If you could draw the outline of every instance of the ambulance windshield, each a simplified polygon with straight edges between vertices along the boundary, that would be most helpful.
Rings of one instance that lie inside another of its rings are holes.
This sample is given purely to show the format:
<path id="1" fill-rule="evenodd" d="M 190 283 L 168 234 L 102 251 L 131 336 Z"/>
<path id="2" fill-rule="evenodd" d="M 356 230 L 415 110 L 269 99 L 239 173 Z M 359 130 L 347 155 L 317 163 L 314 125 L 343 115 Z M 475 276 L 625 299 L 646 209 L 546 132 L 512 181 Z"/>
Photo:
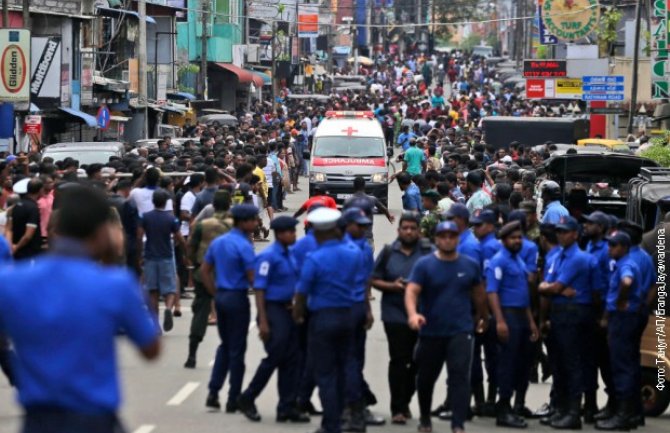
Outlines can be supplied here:
<path id="1" fill-rule="evenodd" d="M 385 147 L 384 140 L 380 138 L 368 137 L 350 137 L 335 136 L 331 137 L 320 137 L 315 140 L 313 155 L 317 157 L 333 157 L 356 158 L 381 158 L 385 157 Z"/>

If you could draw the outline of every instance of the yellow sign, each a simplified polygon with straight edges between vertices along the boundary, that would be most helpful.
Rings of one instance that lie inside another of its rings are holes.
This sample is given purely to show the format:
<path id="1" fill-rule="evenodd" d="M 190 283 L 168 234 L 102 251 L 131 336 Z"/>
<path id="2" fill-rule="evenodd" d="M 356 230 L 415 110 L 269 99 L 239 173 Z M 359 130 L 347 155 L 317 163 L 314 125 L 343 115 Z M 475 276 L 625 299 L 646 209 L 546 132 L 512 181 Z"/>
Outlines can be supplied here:
<path id="1" fill-rule="evenodd" d="M 555 84 L 555 92 L 556 98 L 561 99 L 561 98 L 568 99 L 581 99 L 582 93 L 583 93 L 582 86 L 582 81 L 579 79 L 556 79 Z"/>
<path id="2" fill-rule="evenodd" d="M 549 34 L 551 34 L 562 40 L 573 41 L 580 39 L 588 35 L 595 30 L 598 24 L 599 10 L 598 0 L 544 0 L 542 7 L 542 18 Z"/>

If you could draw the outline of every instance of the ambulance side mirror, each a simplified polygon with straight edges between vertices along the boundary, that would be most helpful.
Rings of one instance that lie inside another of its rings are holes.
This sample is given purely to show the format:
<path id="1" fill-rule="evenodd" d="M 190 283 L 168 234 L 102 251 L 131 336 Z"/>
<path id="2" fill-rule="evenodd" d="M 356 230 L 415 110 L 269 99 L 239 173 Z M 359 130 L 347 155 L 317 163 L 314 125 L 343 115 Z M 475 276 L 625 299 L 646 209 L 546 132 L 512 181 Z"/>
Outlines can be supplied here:
<path id="1" fill-rule="evenodd" d="M 310 151 L 308 150 L 304 150 L 303 153 L 303 159 L 306 160 L 310 160 L 311 156 Z"/>
<path id="2" fill-rule="evenodd" d="M 387 151 L 386 153 L 388 158 L 392 158 L 394 154 L 394 150 L 393 147 L 387 147 Z"/>

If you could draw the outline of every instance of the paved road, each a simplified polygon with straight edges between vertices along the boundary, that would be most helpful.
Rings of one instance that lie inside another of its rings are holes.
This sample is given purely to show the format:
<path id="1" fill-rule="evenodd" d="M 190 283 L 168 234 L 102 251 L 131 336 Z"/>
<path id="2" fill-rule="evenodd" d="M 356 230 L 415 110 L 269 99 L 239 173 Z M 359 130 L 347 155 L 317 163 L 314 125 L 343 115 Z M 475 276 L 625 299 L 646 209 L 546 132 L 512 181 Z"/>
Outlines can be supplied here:
<path id="1" fill-rule="evenodd" d="M 214 326 L 210 327 L 206 338 L 199 351 L 198 367 L 193 371 L 182 368 L 187 354 L 187 337 L 191 314 L 186 303 L 183 317 L 175 320 L 175 329 L 163 338 L 163 354 L 156 364 L 148 364 L 140 360 L 133 350 L 125 341 L 121 342 L 119 353 L 124 399 L 122 417 L 129 433 L 183 433 L 187 432 L 208 433 L 232 432 L 241 433 L 299 432 L 306 433 L 318 427 L 319 418 L 315 419 L 308 425 L 282 425 L 274 422 L 276 400 L 276 386 L 274 379 L 257 401 L 259 411 L 264 417 L 260 424 L 252 424 L 241 415 L 208 412 L 204 405 L 212 361 L 218 340 Z M 366 378 L 379 399 L 379 404 L 372 409 L 388 418 L 387 347 L 382 327 L 376 322 L 368 337 L 367 353 Z M 19 430 L 21 410 L 14 401 L 13 392 L 2 377 L 0 381 L 0 433 L 15 433 Z M 247 370 L 245 386 L 264 354 L 252 323 L 246 360 Z M 382 216 L 376 216 L 374 230 L 378 248 L 395 237 L 395 230 Z M 550 384 L 531 385 L 528 397 L 528 405 L 534 410 L 547 400 Z M 670 414 L 666 413 L 663 417 L 648 421 L 647 432 L 670 431 Z M 493 419 L 476 419 L 465 427 L 472 432 L 489 432 L 495 429 Z M 389 426 L 371 428 L 369 432 L 416 432 L 416 425 L 413 421 L 405 427 Z M 390 202 L 392 211 L 397 216 L 400 212 L 400 194 L 395 183 L 391 186 Z M 306 192 L 290 195 L 286 206 L 295 210 L 306 197 Z M 445 394 L 445 378 L 441 377 L 436 387 L 435 402 L 441 401 Z M 450 432 L 448 424 L 436 419 L 434 429 L 438 432 Z M 531 422 L 531 431 L 550 431 L 536 422 Z M 379 296 L 372 304 L 379 318 Z M 415 398 L 412 410 L 417 415 L 418 409 Z M 225 403 L 226 395 L 221 393 L 221 401 Z M 315 394 L 313 401 L 318 404 L 318 398 Z M 264 248 L 266 244 L 260 244 L 257 248 Z M 600 401 L 604 403 L 604 397 L 600 395 Z"/>

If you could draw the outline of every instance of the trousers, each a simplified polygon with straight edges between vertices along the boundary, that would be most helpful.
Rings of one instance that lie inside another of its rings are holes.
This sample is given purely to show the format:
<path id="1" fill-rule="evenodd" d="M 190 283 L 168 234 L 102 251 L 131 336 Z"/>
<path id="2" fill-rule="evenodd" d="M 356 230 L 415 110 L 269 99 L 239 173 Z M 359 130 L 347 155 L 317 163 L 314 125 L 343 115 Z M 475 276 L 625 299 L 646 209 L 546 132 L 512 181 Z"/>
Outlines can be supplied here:
<path id="1" fill-rule="evenodd" d="M 195 297 L 192 302 L 191 307 L 193 315 L 190 328 L 189 339 L 191 341 L 201 342 L 206 334 L 206 331 L 208 327 L 209 316 L 211 309 L 211 302 L 213 298 L 207 291 L 204 285 L 195 278 L 194 285 L 194 289 Z"/>
<path id="2" fill-rule="evenodd" d="M 497 342 L 497 337 L 495 327 L 495 321 L 491 317 L 488 328 L 484 334 L 475 334 L 475 341 L 471 377 L 473 387 L 477 385 L 483 385 L 484 379 L 481 355 L 483 349 L 484 355 L 484 367 L 486 370 L 489 383 L 494 384 L 494 389 L 497 383 L 496 378 L 497 374 L 496 370 Z"/>
<path id="3" fill-rule="evenodd" d="M 609 312 L 608 333 L 608 338 L 610 350 L 610 358 L 612 370 L 612 376 L 615 393 L 618 401 L 631 400 L 639 398 L 640 388 L 636 389 L 640 366 L 639 335 L 639 328 L 640 324 L 638 312 L 617 312 Z"/>
<path id="4" fill-rule="evenodd" d="M 27 408 L 21 432 L 24 433 L 124 433 L 124 430 L 117 416 L 113 413 L 92 415 L 73 412 L 59 408 L 43 407 L 38 407 L 34 408 Z"/>
<path id="5" fill-rule="evenodd" d="M 396 323 L 384 322 L 384 329 L 387 337 L 389 352 L 388 378 L 390 391 L 390 404 L 391 414 L 408 413 L 411 400 L 416 388 L 416 365 L 414 361 L 414 352 L 418 337 L 417 332 L 413 331 L 406 323 Z"/>
<path id="6" fill-rule="evenodd" d="M 585 390 L 586 366 L 587 368 L 585 353 L 588 341 L 588 336 L 593 321 L 591 315 L 591 305 L 561 305 L 557 304 L 552 306 L 550 318 L 551 322 L 551 338 L 553 343 L 556 369 L 554 373 L 554 391 L 559 404 L 566 405 L 570 401 L 580 400 L 582 394 Z"/>
<path id="7" fill-rule="evenodd" d="M 292 318 L 288 303 L 267 301 L 266 306 L 267 316 L 270 328 L 270 336 L 268 341 L 263 344 L 267 355 L 261 362 L 243 395 L 253 401 L 257 398 L 266 386 L 275 370 L 278 372 L 278 387 L 279 401 L 277 407 L 277 413 L 287 413 L 295 404 L 300 376 L 299 364 L 298 329 Z"/>
<path id="8" fill-rule="evenodd" d="M 364 387 L 365 389 L 363 372 L 365 361 L 365 348 L 367 332 L 365 328 L 367 309 L 366 303 L 362 302 L 353 305 L 350 318 L 352 329 L 347 360 L 346 375 L 346 400 L 347 404 L 352 405 L 359 403 L 363 403 Z"/>
<path id="9" fill-rule="evenodd" d="M 351 316 L 349 308 L 327 308 L 312 312 L 309 324 L 309 356 L 313 363 L 314 373 L 319 392 L 323 413 L 321 427 L 325 433 L 341 433 L 341 420 L 344 407 L 346 379 L 347 360 L 352 330 L 350 322 Z"/>
<path id="10" fill-rule="evenodd" d="M 509 400 L 515 392 L 518 398 L 525 395 L 528 387 L 530 371 L 531 352 L 530 327 L 525 309 L 503 308 L 503 315 L 509 330 L 509 338 L 506 343 L 498 342 L 498 357 L 497 370 L 498 392 L 501 400 Z"/>
<path id="11" fill-rule="evenodd" d="M 419 337 L 415 355 L 415 359 L 417 367 L 417 377 L 416 381 L 421 420 L 423 422 L 430 420 L 433 393 L 435 384 L 445 363 L 447 368 L 447 391 L 451 398 L 452 419 L 451 423 L 452 429 L 459 428 L 463 429 L 469 407 L 470 395 L 470 381 L 471 365 L 474 340 L 472 334 L 457 334 L 449 337 Z"/>
<path id="12" fill-rule="evenodd" d="M 222 389 L 226 376 L 230 373 L 228 401 L 235 402 L 240 395 L 245 368 L 244 358 L 247 346 L 247 340 L 250 318 L 250 306 L 247 290 L 218 290 L 215 297 L 215 302 L 217 314 L 217 327 L 221 341 L 216 353 L 215 360 L 209 384 L 210 393 L 217 393 Z"/>

